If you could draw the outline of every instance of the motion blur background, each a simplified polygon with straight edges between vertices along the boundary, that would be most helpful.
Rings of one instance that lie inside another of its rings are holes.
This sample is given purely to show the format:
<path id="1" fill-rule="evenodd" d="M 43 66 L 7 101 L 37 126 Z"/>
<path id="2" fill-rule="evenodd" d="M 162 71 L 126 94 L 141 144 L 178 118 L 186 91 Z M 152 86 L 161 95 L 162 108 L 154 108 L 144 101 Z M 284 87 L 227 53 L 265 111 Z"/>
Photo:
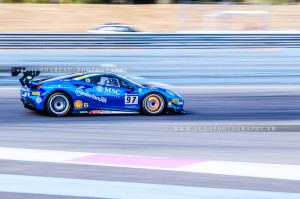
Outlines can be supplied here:
<path id="1" fill-rule="evenodd" d="M 234 2 L 147 0 L 118 1 L 84 0 L 3 0 L 0 8 L 0 198 L 84 198 L 155 199 L 244 198 L 300 198 L 300 138 L 299 133 L 300 103 L 300 6 L 297 1 L 280 0 L 268 1 L 240 1 Z M 73 116 L 61 118 L 54 118 L 24 109 L 19 99 L 19 85 L 18 78 L 10 76 L 10 69 L 17 66 L 23 66 L 42 70 L 41 77 L 57 76 L 67 73 L 97 70 L 118 72 L 140 82 L 145 82 L 168 88 L 182 95 L 185 100 L 186 115 L 165 115 L 156 117 L 128 115 Z M 107 33 L 87 32 L 107 23 L 129 24 L 142 33 Z M 76 162 L 74 157 L 93 156 Z"/>
<path id="2" fill-rule="evenodd" d="M 214 3 L 206 1 L 186 1 L 175 4 L 132 4 L 124 2 L 113 2 L 110 4 L 63 4 L 68 2 L 45 4 L 47 1 L 41 4 L 29 4 L 34 2 L 26 1 L 21 4 L 18 0 L 18 4 L 11 4 L 7 3 L 1 4 L 0 20 L 1 32 L 71 32 L 75 33 L 87 31 L 99 24 L 110 23 L 122 23 L 136 25 L 138 29 L 149 32 L 163 32 L 167 33 L 179 31 L 235 30 L 299 30 L 299 14 L 300 6 L 295 2 L 284 1 L 266 2 L 254 2 L 250 1 L 240 2 L 226 2 Z M 220 13 L 225 11 L 240 11 L 233 13 Z"/>

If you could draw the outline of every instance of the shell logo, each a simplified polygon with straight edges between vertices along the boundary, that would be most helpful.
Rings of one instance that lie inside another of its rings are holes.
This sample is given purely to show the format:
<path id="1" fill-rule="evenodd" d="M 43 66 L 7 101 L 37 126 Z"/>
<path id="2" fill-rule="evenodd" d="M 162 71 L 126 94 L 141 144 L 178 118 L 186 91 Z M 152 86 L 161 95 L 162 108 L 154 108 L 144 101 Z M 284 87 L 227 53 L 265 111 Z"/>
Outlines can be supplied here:
<path id="1" fill-rule="evenodd" d="M 79 109 L 82 108 L 83 104 L 84 103 L 80 100 L 76 100 L 74 103 L 75 108 Z"/>

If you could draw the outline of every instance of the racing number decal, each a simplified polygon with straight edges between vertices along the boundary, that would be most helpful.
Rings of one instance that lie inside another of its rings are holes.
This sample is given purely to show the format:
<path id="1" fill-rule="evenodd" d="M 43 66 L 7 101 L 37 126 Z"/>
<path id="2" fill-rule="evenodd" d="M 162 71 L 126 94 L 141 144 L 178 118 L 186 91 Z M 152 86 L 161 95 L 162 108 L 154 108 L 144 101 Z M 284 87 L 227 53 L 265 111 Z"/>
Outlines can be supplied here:
<path id="1" fill-rule="evenodd" d="M 127 95 L 125 104 L 138 104 L 135 102 L 137 102 L 136 98 L 138 97 L 136 96 L 128 96 Z"/>
<path id="2" fill-rule="evenodd" d="M 138 95 L 136 94 L 137 95 L 130 94 L 132 95 L 128 94 L 125 94 L 125 104 L 138 104 Z"/>

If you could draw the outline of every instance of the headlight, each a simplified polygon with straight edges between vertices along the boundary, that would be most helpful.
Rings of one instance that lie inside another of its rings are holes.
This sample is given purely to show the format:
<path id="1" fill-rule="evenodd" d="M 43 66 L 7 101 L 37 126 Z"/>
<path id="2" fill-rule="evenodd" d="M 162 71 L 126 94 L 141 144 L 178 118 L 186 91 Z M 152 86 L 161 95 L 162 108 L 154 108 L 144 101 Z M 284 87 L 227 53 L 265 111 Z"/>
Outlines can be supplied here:
<path id="1" fill-rule="evenodd" d="M 182 98 L 180 95 L 172 91 L 168 90 L 166 90 L 167 93 L 173 97 L 177 97 L 176 96 L 180 98 Z"/>

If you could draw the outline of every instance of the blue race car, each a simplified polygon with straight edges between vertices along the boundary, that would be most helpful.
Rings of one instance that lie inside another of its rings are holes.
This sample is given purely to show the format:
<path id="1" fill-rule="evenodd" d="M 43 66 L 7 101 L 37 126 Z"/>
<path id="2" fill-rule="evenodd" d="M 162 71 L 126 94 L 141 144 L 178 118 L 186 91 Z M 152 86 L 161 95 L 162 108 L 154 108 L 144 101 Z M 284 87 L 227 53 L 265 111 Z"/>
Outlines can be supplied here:
<path id="1" fill-rule="evenodd" d="M 165 113 L 185 113 L 184 108 L 184 99 L 179 95 L 169 90 L 144 84 L 140 84 L 130 79 L 115 73 L 83 73 L 73 74 L 52 78 L 33 81 L 32 79 L 41 73 L 38 71 L 28 71 L 24 68 L 12 68 L 12 76 L 16 76 L 23 71 L 23 76 L 20 80 L 22 87 L 20 92 L 21 98 L 25 108 L 32 110 L 46 111 L 50 116 L 65 116 L 72 113 L 75 114 L 135 114 L 142 113 L 148 115 L 159 115 Z"/>

